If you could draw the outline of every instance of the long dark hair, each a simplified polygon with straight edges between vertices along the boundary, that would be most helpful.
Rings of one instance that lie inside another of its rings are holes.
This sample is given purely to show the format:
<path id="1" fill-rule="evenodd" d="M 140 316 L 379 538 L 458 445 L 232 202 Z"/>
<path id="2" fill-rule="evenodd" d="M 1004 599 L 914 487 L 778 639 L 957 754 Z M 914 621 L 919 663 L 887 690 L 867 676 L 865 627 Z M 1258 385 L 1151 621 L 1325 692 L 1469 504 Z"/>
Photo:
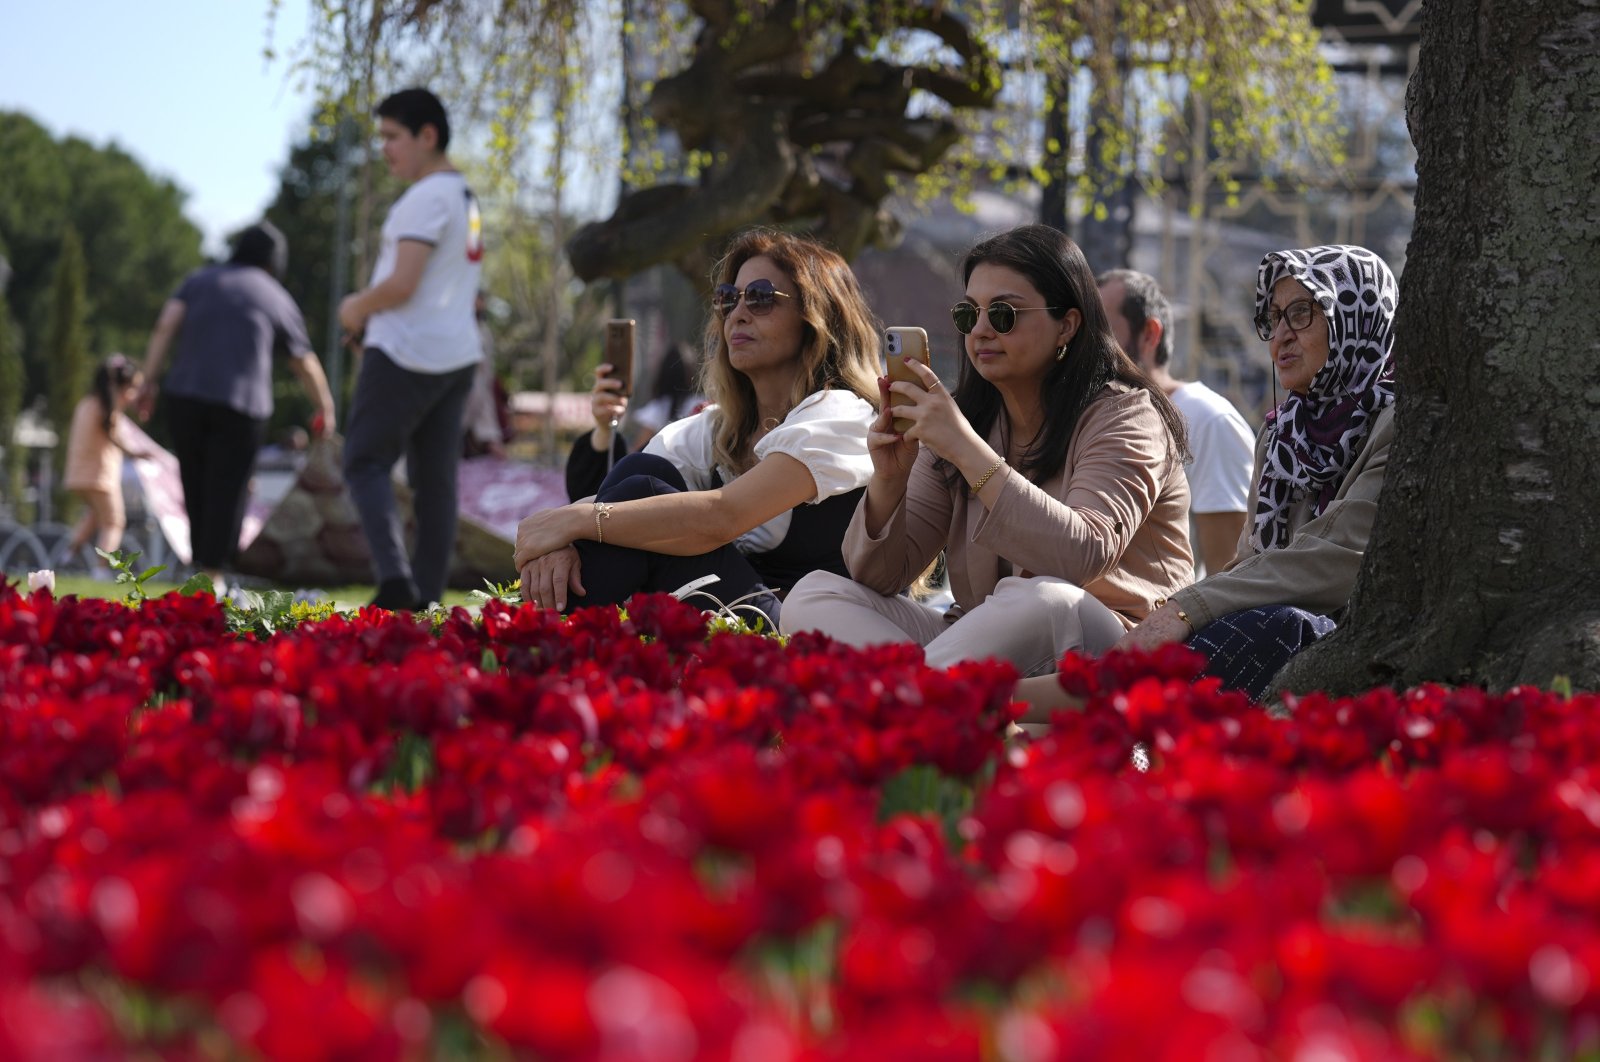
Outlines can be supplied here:
<path id="1" fill-rule="evenodd" d="M 1068 343 L 1065 358 L 1052 361 L 1040 388 L 1044 417 L 1039 434 L 1028 443 L 1018 471 L 1036 484 L 1046 481 L 1062 470 L 1077 423 L 1087 406 L 1114 380 L 1146 390 L 1166 427 L 1174 447 L 1181 456 L 1188 456 L 1185 429 L 1181 414 L 1116 342 L 1100 300 L 1094 276 L 1078 244 L 1057 229 L 1032 223 L 989 238 L 974 246 L 963 261 L 963 280 L 966 284 L 977 266 L 987 263 L 1009 268 L 1023 275 L 1042 294 L 1052 316 L 1060 321 L 1071 308 L 1079 310 L 1083 323 Z M 986 439 L 1004 412 L 1003 396 L 963 357 L 954 399 L 979 436 Z M 953 487 L 962 478 L 955 466 L 944 463 L 944 475 Z"/>
<path id="2" fill-rule="evenodd" d="M 91 392 L 99 401 L 102 411 L 102 427 L 109 435 L 112 429 L 114 408 L 114 395 L 134 382 L 137 377 L 137 368 L 122 353 L 114 353 L 105 359 L 97 368 L 91 383 Z"/>

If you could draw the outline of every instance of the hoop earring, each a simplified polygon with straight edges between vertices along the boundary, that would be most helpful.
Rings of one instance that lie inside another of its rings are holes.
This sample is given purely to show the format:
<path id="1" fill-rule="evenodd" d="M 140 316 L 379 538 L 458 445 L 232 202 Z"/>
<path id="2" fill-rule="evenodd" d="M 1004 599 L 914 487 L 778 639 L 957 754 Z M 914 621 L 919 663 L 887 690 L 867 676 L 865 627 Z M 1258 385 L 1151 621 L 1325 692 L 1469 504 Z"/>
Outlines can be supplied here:
<path id="1" fill-rule="evenodd" d="M 1060 361 L 1064 361 L 1067 355 L 1068 348 L 1066 344 L 1064 344 L 1056 351 L 1055 360 Z"/>

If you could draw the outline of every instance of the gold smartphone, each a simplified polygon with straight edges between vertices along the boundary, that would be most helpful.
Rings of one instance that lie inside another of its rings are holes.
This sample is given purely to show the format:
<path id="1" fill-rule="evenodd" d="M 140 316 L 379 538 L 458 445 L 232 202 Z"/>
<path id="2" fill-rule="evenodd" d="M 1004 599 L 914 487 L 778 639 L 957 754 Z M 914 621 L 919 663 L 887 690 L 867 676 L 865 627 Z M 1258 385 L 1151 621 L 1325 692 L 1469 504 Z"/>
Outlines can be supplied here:
<path id="1" fill-rule="evenodd" d="M 605 324 L 604 360 L 613 366 L 608 378 L 622 381 L 621 395 L 627 396 L 631 394 L 635 363 L 635 333 L 636 323 L 634 319 L 610 319 Z"/>
<path id="2" fill-rule="evenodd" d="M 928 338 L 926 331 L 920 327 L 896 326 L 885 330 L 885 346 L 886 374 L 891 381 L 907 381 L 925 390 L 923 382 L 903 359 L 909 356 L 931 368 Z M 912 426 L 912 422 L 903 418 L 894 418 L 893 425 L 896 432 L 904 432 Z M 903 405 L 911 400 L 907 397 L 890 391 L 890 406 Z"/>

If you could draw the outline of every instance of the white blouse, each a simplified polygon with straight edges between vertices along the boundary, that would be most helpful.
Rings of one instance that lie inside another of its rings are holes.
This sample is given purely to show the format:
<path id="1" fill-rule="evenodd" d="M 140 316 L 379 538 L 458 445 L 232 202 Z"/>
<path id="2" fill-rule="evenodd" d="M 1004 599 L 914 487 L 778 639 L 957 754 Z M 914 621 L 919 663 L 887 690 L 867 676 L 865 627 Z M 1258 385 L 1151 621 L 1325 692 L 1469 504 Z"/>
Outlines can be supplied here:
<path id="1" fill-rule="evenodd" d="M 823 390 L 806 397 L 753 448 L 757 462 L 774 453 L 783 453 L 801 462 L 812 475 L 817 492 L 810 505 L 866 485 L 873 469 L 866 445 L 867 432 L 878 411 L 871 404 L 849 390 Z M 710 405 L 697 414 L 668 424 L 646 444 L 644 452 L 664 457 L 676 467 L 690 490 L 705 490 L 713 488 L 713 444 L 718 406 Z M 777 547 L 788 533 L 792 512 L 786 511 L 739 537 L 734 544 L 744 553 L 765 553 Z M 724 486 L 738 477 L 719 465 L 715 470 Z"/>

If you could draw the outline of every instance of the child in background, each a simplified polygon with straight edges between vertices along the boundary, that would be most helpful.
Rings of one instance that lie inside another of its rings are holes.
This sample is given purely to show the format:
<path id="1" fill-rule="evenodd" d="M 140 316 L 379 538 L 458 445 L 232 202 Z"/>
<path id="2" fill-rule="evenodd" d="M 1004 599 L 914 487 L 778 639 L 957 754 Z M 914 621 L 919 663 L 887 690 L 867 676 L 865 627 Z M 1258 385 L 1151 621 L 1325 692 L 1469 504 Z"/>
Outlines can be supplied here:
<path id="1" fill-rule="evenodd" d="M 135 399 L 141 374 L 125 356 L 119 353 L 109 356 L 96 370 L 90 392 L 78 402 L 73 415 L 66 452 L 64 486 L 83 499 L 86 509 L 75 529 L 66 552 L 68 558 L 75 556 L 92 537 L 97 548 L 112 553 L 120 544 L 125 524 L 121 479 L 124 453 L 137 458 L 145 454 L 129 450 L 123 441 L 124 409 Z"/>

